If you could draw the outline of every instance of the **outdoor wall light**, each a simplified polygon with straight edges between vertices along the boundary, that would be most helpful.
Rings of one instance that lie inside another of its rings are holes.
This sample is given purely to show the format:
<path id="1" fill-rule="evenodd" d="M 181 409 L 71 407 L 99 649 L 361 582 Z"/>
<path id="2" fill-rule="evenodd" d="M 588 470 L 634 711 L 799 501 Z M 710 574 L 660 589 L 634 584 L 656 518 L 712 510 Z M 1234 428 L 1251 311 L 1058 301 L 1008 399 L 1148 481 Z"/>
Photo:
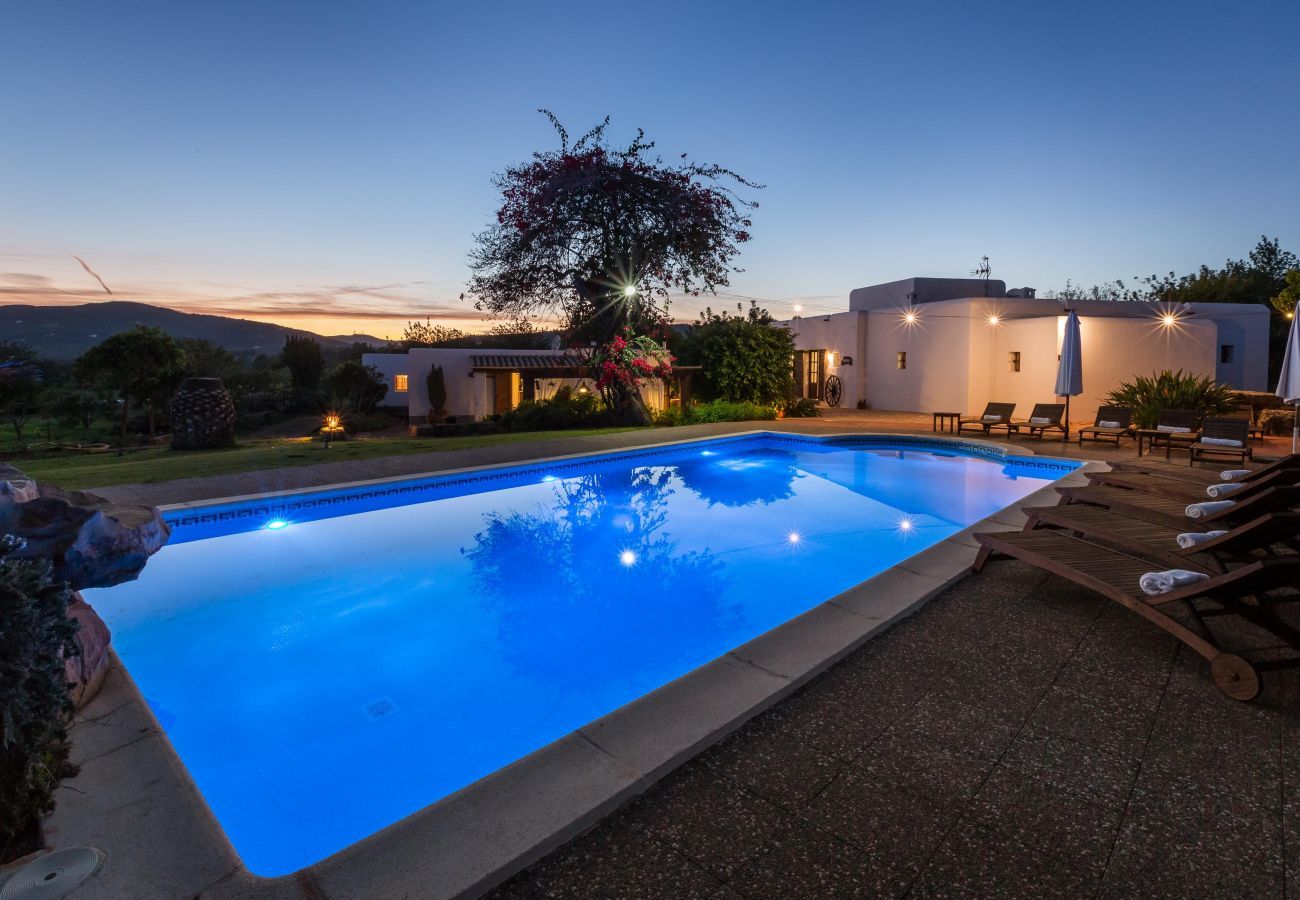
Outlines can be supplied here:
<path id="1" fill-rule="evenodd" d="M 1177 324 L 1178 318 L 1175 314 L 1169 313 L 1161 315 L 1161 323 L 1166 327 L 1171 327 Z"/>
<path id="2" fill-rule="evenodd" d="M 802 312 L 803 308 L 802 304 L 796 304 L 793 306 L 793 310 L 796 316 Z"/>
<path id="3" fill-rule="evenodd" d="M 1000 317 L 996 314 L 992 314 L 988 316 L 987 321 L 989 325 L 994 326 L 998 325 L 1000 322 Z"/>
<path id="4" fill-rule="evenodd" d="M 916 324 L 919 318 L 919 314 L 913 310 L 909 310 L 903 314 L 903 319 L 906 324 L 911 325 Z"/>
<path id="5" fill-rule="evenodd" d="M 842 358 L 841 365 L 844 366 L 851 366 L 853 363 L 853 357 L 846 355 Z"/>

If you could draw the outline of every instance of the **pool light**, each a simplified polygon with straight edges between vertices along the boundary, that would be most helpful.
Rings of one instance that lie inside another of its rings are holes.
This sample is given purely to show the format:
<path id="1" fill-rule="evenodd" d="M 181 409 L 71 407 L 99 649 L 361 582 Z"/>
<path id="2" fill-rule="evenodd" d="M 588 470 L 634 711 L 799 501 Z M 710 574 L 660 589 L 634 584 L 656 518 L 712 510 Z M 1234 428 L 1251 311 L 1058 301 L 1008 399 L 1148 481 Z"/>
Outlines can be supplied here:
<path id="1" fill-rule="evenodd" d="M 910 533 L 915 527 L 914 521 L 910 517 L 904 516 L 898 521 L 898 530 L 905 534 Z"/>
<path id="2" fill-rule="evenodd" d="M 795 545 L 801 541 L 801 537 L 799 533 L 794 531 L 792 531 L 787 535 L 787 539 L 790 544 Z"/>
<path id="3" fill-rule="evenodd" d="M 546 483 L 553 482 L 557 480 L 556 476 L 552 474 L 547 475 L 543 476 L 542 481 Z"/>
<path id="4" fill-rule="evenodd" d="M 281 519 L 274 519 L 265 524 L 265 528 L 269 530 L 281 530 L 285 528 L 289 525 L 288 521 Z"/>
<path id="5" fill-rule="evenodd" d="M 629 549 L 625 549 L 619 553 L 619 563 L 625 567 L 631 567 L 635 565 L 637 561 L 637 554 L 633 551 Z"/>

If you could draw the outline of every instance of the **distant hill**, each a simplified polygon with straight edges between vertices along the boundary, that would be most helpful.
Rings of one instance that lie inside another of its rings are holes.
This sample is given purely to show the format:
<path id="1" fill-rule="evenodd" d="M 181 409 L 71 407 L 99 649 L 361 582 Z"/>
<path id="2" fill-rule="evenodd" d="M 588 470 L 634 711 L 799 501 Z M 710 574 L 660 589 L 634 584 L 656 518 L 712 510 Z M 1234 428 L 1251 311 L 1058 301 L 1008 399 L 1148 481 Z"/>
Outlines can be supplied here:
<path id="1" fill-rule="evenodd" d="M 72 360 L 108 336 L 141 325 L 157 327 L 176 338 L 205 338 L 238 355 L 274 354 L 280 351 L 288 334 L 311 336 L 325 346 L 345 347 L 357 341 L 383 345 L 382 339 L 366 335 L 324 337 L 307 331 L 268 323 L 214 315 L 185 313 L 163 307 L 129 301 L 109 301 L 68 306 L 0 305 L 0 339 L 23 341 L 40 356 L 58 360 Z"/>

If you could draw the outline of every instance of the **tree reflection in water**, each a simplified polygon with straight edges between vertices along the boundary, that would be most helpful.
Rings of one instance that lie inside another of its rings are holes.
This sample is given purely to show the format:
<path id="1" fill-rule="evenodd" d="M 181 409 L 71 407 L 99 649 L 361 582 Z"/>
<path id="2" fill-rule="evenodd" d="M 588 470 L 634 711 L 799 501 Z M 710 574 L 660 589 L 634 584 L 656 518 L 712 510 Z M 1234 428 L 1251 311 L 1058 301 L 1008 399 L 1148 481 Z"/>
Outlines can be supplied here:
<path id="1" fill-rule="evenodd" d="M 673 468 L 645 467 L 632 470 L 597 472 L 555 483 L 555 501 L 533 513 L 490 513 L 472 548 L 463 548 L 487 601 L 499 610 L 501 637 L 506 652 L 538 676 L 564 681 L 598 678 L 601 672 L 626 674 L 638 658 L 655 668 L 669 663 L 697 665 L 721 653 L 706 643 L 736 617 L 721 601 L 726 585 L 722 564 L 706 548 L 680 551 L 665 525 Z"/>
<path id="2" fill-rule="evenodd" d="M 682 482 L 710 506 L 719 505 L 735 508 L 758 504 L 767 505 L 794 497 L 794 480 L 804 475 L 795 467 L 793 454 L 783 450 L 754 450 L 741 455 L 705 455 L 677 464 L 677 473 Z"/>

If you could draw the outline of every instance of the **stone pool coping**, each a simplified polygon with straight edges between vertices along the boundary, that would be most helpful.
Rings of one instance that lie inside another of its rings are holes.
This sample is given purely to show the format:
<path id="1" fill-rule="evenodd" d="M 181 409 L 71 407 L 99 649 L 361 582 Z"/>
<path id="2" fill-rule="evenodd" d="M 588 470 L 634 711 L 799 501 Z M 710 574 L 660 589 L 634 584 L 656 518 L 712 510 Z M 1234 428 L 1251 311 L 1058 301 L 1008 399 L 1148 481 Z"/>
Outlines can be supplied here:
<path id="1" fill-rule="evenodd" d="M 99 695 L 79 713 L 72 729 L 73 760 L 83 773 L 59 789 L 57 810 L 46 820 L 47 845 L 53 848 L 90 844 L 108 853 L 102 871 L 74 895 L 80 900 L 140 896 L 255 898 L 476 897 L 587 829 L 625 801 L 911 613 L 968 572 L 976 551 L 975 531 L 1019 529 L 1026 520 L 1020 506 L 1056 503 L 1056 485 L 1079 483 L 1105 463 L 1086 461 L 1077 469 L 1015 503 L 648 694 L 293 875 L 266 879 L 244 868 L 133 681 L 116 657 Z M 819 440 L 877 438 L 883 443 L 962 444 L 1011 457 L 1042 456 L 1023 446 L 968 439 L 851 433 L 816 435 Z M 163 507 L 165 511 L 312 492 L 298 489 Z M 413 480 L 407 475 L 312 489 L 325 490 Z M 395 748 L 394 758 L 375 762 L 392 767 L 400 780 L 401 758 L 419 748 Z M 532 460 L 537 465 L 608 453 L 596 451 Z M 428 473 L 442 475 L 501 468 L 498 464 Z M 785 433 L 760 429 L 728 433 L 725 438 Z M 671 443 L 682 445 L 719 440 L 717 435 Z M 618 451 L 666 447 L 659 442 Z M 185 674 L 203 677 L 197 666 Z"/>

